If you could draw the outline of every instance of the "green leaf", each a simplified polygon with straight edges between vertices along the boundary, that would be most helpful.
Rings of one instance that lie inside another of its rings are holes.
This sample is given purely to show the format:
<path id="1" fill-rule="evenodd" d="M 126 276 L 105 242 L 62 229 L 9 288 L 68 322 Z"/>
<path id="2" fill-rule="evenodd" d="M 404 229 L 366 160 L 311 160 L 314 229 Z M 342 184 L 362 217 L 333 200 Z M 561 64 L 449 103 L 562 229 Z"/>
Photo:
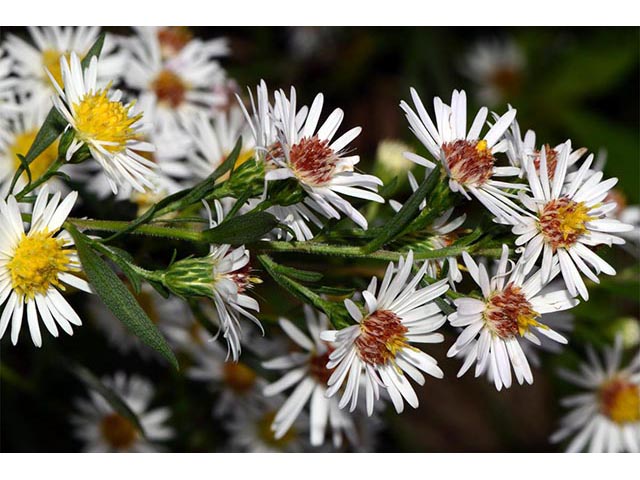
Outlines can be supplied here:
<path id="1" fill-rule="evenodd" d="M 296 268 L 278 264 L 274 268 L 279 272 L 291 278 L 305 282 L 315 282 L 320 281 L 323 277 L 322 273 L 310 271 L 297 269 Z"/>
<path id="2" fill-rule="evenodd" d="M 202 232 L 202 237 L 209 243 L 239 245 L 246 244 L 258 240 L 275 228 L 279 224 L 276 218 L 272 215 L 266 212 L 255 212 L 227 219 L 219 225 L 215 227 Z"/>
<path id="3" fill-rule="evenodd" d="M 82 68 L 85 69 L 89 67 L 92 57 L 99 57 L 101 53 L 104 44 L 106 33 L 102 32 L 90 48 L 85 56 L 81 62 Z"/>
<path id="4" fill-rule="evenodd" d="M 241 150 L 242 143 L 242 139 L 240 136 L 233 150 L 226 159 L 210 176 L 203 180 L 193 187 L 181 190 L 165 198 L 150 208 L 142 215 L 128 225 L 127 227 L 107 238 L 104 242 L 110 242 L 134 230 L 138 227 L 152 220 L 156 214 L 169 207 L 177 209 L 194 204 L 202 200 L 210 194 L 218 187 L 215 182 L 220 177 L 232 168 L 236 161 Z"/>
<path id="5" fill-rule="evenodd" d="M 94 288 L 101 299 L 113 314 L 135 335 L 143 342 L 164 356 L 175 368 L 179 369 L 178 363 L 175 356 L 155 325 L 148 317 L 130 292 L 117 276 L 91 247 L 91 240 L 77 230 L 75 226 L 69 224 L 67 229 L 74 239 L 77 251 L 84 270 L 90 283 Z"/>
<path id="6" fill-rule="evenodd" d="M 324 312 L 328 317 L 335 328 L 339 329 L 347 327 L 352 323 L 351 318 L 344 306 L 324 299 L 319 295 L 307 287 L 297 282 L 280 272 L 283 266 L 278 264 L 267 255 L 262 254 L 258 256 L 259 260 L 274 280 L 283 288 L 288 291 L 291 295 L 305 303 L 307 303 Z"/>
<path id="7" fill-rule="evenodd" d="M 86 368 L 80 365 L 71 365 L 70 369 L 88 388 L 95 391 L 105 399 L 114 410 L 118 414 L 126 419 L 133 424 L 140 433 L 145 436 L 143 426 L 135 413 L 124 401 L 118 394 L 103 383 L 90 371 Z"/>
<path id="8" fill-rule="evenodd" d="M 419 210 L 420 204 L 434 189 L 440 179 L 440 170 L 434 169 L 428 177 L 423 180 L 419 187 L 396 214 L 376 238 L 363 247 L 364 253 L 370 253 L 377 250 L 384 245 L 391 241 L 407 227 L 415 217 Z"/>
<path id="9" fill-rule="evenodd" d="M 140 294 L 141 288 L 141 277 L 132 267 L 133 259 L 129 253 L 119 248 L 111 246 L 107 246 L 97 243 L 95 245 L 96 250 L 100 251 L 106 255 L 119 267 L 129 280 L 136 295 Z"/>

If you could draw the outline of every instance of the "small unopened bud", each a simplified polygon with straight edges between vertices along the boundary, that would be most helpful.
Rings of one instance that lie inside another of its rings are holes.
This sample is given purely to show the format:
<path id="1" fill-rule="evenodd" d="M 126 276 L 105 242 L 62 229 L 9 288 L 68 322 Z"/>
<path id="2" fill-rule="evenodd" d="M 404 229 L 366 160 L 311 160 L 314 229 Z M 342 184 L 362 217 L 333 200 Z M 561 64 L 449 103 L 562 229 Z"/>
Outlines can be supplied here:
<path id="1" fill-rule="evenodd" d="M 189 258 L 177 261 L 168 268 L 163 277 L 163 282 L 166 287 L 175 294 L 183 298 L 196 297 L 207 297 L 211 298 L 213 296 L 215 280 L 214 277 L 214 259 L 210 256 L 205 257 Z"/>
<path id="2" fill-rule="evenodd" d="M 616 335 L 621 335 L 624 348 L 630 348 L 640 344 L 640 320 L 633 317 L 623 317 L 615 320 L 612 325 L 611 330 Z"/>
<path id="3" fill-rule="evenodd" d="M 404 178 L 406 172 L 410 171 L 414 164 L 404 156 L 405 152 L 412 151 L 411 147 L 400 141 L 388 139 L 380 142 L 377 149 L 376 156 L 376 160 L 379 172 L 383 179 L 389 180 L 396 176 Z"/>

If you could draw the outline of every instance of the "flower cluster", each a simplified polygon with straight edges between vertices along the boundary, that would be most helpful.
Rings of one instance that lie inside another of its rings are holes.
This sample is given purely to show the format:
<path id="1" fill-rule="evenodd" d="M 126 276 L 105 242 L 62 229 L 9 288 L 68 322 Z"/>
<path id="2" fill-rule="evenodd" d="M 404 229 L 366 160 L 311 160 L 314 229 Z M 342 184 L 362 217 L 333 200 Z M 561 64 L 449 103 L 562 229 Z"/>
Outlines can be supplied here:
<path id="1" fill-rule="evenodd" d="M 473 367 L 475 377 L 486 376 L 498 391 L 534 382 L 534 368 L 541 362 L 539 347 L 554 355 L 575 338 L 570 310 L 589 299 L 589 290 L 616 271 L 600 247 L 639 243 L 638 207 L 627 207 L 593 155 L 567 141 L 555 146 L 537 143 L 534 131 L 522 132 L 511 105 L 502 115 L 482 106 L 468 123 L 467 94 L 454 89 L 449 105 L 435 96 L 431 115 L 415 88 L 399 105 L 420 148 L 389 140 L 382 142 L 373 174 L 363 173 L 355 146 L 363 128 L 341 129 L 350 119 L 340 107 L 324 114 L 325 95 L 317 93 L 306 106 L 295 89 L 269 91 L 264 80 L 244 98 L 219 61 L 232 53 L 225 39 L 202 40 L 180 27 L 136 28 L 131 36 L 101 35 L 98 27 L 29 28 L 30 41 L 10 34 L 0 48 L 0 331 L 17 344 L 24 316 L 34 346 L 47 346 L 40 324 L 55 338 L 61 329 L 70 335 L 86 314 L 121 353 L 186 364 L 185 378 L 205 384 L 232 449 L 252 451 L 372 450 L 381 412 L 390 404 L 399 415 L 407 405 L 418 408 L 426 384 L 451 376 L 438 364 L 438 354 L 460 359 L 459 378 Z M 552 441 L 573 437 L 567 450 L 636 451 L 640 449 L 639 357 L 621 369 L 622 339 L 601 364 L 591 349 L 579 374 L 563 370 L 561 377 L 591 392 L 569 397 L 562 404 L 572 409 Z M 77 436 L 89 451 L 155 451 L 174 436 L 168 408 L 149 409 L 155 390 L 147 380 L 120 372 L 112 378 L 94 379 L 89 400 L 79 400 L 73 422 Z M 496 47 L 481 47 L 470 67 L 476 78 L 508 90 L 525 62 L 509 44 L 505 61 L 489 72 Z M 501 90 L 484 85 L 480 97 L 496 103 Z M 97 294 L 83 305 L 67 298 L 78 291 Z M 408 201 L 393 188 L 408 179 Z M 301 268 L 308 254 L 324 260 Z M 353 266 L 360 260 L 370 261 L 366 269 Z M 426 168 L 418 175 L 409 171 L 415 165 Z"/>

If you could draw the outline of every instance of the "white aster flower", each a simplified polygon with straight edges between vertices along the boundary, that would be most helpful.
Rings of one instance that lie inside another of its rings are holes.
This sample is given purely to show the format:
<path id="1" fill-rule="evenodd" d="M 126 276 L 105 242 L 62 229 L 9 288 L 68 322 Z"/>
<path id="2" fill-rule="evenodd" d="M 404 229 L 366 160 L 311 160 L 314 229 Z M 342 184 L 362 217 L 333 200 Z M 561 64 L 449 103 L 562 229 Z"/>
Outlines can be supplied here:
<path id="1" fill-rule="evenodd" d="M 339 404 L 341 409 L 350 404 L 351 412 L 356 408 L 361 384 L 364 384 L 367 414 L 372 415 L 375 401 L 379 399 L 380 387 L 386 389 L 397 412 L 402 413 L 405 399 L 415 409 L 418 405 L 418 399 L 405 374 L 422 386 L 425 380 L 421 371 L 440 379 L 443 375 L 434 358 L 411 345 L 413 343 L 441 343 L 444 337 L 439 333 L 434 333 L 446 320 L 434 300 L 449 289 L 446 280 L 418 289 L 419 282 L 423 279 L 427 266 L 423 265 L 413 279 L 409 280 L 413 263 L 413 252 L 409 251 L 406 258 L 401 257 L 396 271 L 394 263 L 389 264 L 379 289 L 377 287 L 377 278 L 373 278 L 367 290 L 362 292 L 366 304 L 364 313 L 349 299 L 345 300 L 345 306 L 358 324 L 339 330 L 329 330 L 320 334 L 323 340 L 335 343 L 335 350 L 330 354 L 327 368 L 335 369 L 328 381 L 328 396 L 336 395 L 346 379 L 346 386 Z"/>
<path id="2" fill-rule="evenodd" d="M 601 182 L 603 176 L 602 172 L 589 171 L 594 155 L 588 157 L 570 181 L 566 181 L 571 144 L 568 140 L 559 154 L 553 175 L 549 175 L 546 151 L 540 151 L 540 164 L 537 172 L 533 158 L 525 159 L 525 166 L 532 196 L 521 194 L 520 198 L 529 213 L 514 223 L 513 233 L 517 235 L 516 245 L 526 245 L 521 257 L 530 270 L 542 253 L 542 278 L 545 283 L 550 279 L 551 265 L 558 259 L 565 283 L 573 296 L 580 295 L 586 300 L 590 297 L 580 273 L 599 284 L 597 273 L 615 275 L 615 270 L 589 248 L 600 245 L 624 244 L 624 240 L 612 233 L 631 231 L 633 227 L 605 216 L 617 207 L 615 202 L 603 203 L 610 190 L 617 182 L 616 177 Z M 594 269 L 594 273 L 587 264 Z"/>
<path id="3" fill-rule="evenodd" d="M 63 90 L 52 78 L 59 96 L 53 98 L 54 105 L 75 131 L 75 136 L 67 151 L 67 160 L 85 144 L 92 155 L 105 171 L 110 187 L 114 193 L 118 193 L 118 185 L 127 184 L 139 191 L 144 193 L 144 187 L 152 188 L 155 164 L 137 152 L 150 152 L 155 149 L 150 143 L 139 141 L 142 114 L 134 114 L 132 110 L 133 104 L 121 104 L 121 91 L 110 92 L 110 87 L 98 89 L 97 82 L 98 59 L 93 57 L 88 68 L 83 72 L 79 57 L 72 52 L 69 63 L 63 56 L 60 60 L 63 84 Z"/>
<path id="4" fill-rule="evenodd" d="M 175 262 L 165 273 L 165 285 L 179 296 L 196 296 L 207 297 L 213 300 L 217 316 L 216 320 L 228 346 L 228 353 L 235 362 L 240 358 L 242 331 L 240 321 L 242 317 L 249 319 L 262 330 L 260 322 L 250 311 L 259 311 L 259 303 L 247 294 L 252 285 L 261 281 L 251 275 L 250 256 L 249 251 L 242 246 L 234 247 L 228 244 L 211 245 L 210 252 L 205 258 L 188 258 Z M 214 206 L 216 210 L 216 221 L 212 216 L 208 206 L 204 202 L 212 229 L 222 221 L 224 214 L 221 203 L 216 201 Z"/>
<path id="5" fill-rule="evenodd" d="M 341 446 L 344 434 L 352 445 L 358 443 L 353 420 L 339 408 L 337 397 L 326 397 L 327 383 L 332 371 L 327 368 L 329 356 L 334 350 L 334 346 L 320 339 L 320 333 L 329 327 L 328 319 L 322 314 L 316 315 L 310 306 L 305 305 L 305 315 L 306 325 L 310 336 L 306 335 L 288 319 L 280 319 L 279 324 L 282 329 L 304 352 L 292 352 L 262 363 L 264 368 L 288 371 L 279 380 L 265 387 L 263 392 L 267 396 L 275 396 L 296 385 L 294 390 L 278 411 L 271 427 L 277 440 L 282 438 L 293 424 L 304 408 L 306 404 L 310 404 L 309 426 L 310 430 L 310 442 L 314 447 L 324 444 L 326 427 L 331 427 L 333 444 L 337 449 Z"/>
<path id="6" fill-rule="evenodd" d="M 466 360 L 457 375 L 462 376 L 475 363 L 475 377 L 479 376 L 488 370 L 497 390 L 510 387 L 512 383 L 512 367 L 519 384 L 533 383 L 532 373 L 521 343 L 525 339 L 540 345 L 540 341 L 534 332 L 541 334 L 556 342 L 567 343 L 566 339 L 545 324 L 543 316 L 548 313 L 566 310 L 578 304 L 566 290 L 546 289 L 548 281 L 543 280 L 540 270 L 526 279 L 522 262 L 513 266 L 508 257 L 509 250 L 505 244 L 498 264 L 496 274 L 490 279 L 485 265 L 479 265 L 464 251 L 463 260 L 473 280 L 480 286 L 483 298 L 463 297 L 453 301 L 458 310 L 449 316 L 449 321 L 453 327 L 465 327 L 446 355 L 452 357 L 463 351 Z M 560 272 L 555 262 L 551 267 L 550 280 Z M 511 272 L 507 271 L 511 263 Z"/>
<path id="7" fill-rule="evenodd" d="M 536 172 L 540 172 L 540 153 L 543 148 L 545 150 L 547 169 L 550 181 L 552 181 L 555 170 L 561 151 L 565 147 L 565 143 L 552 147 L 548 144 L 538 147 L 536 143 L 536 133 L 532 130 L 528 130 L 523 138 L 521 135 L 521 128 L 515 119 L 505 136 L 508 141 L 508 148 L 506 152 L 510 164 L 521 169 L 521 176 L 526 175 L 525 159 L 532 160 L 535 167 Z M 583 147 L 570 152 L 567 162 L 567 170 L 570 171 L 575 164 L 586 154 L 587 149 Z"/>
<path id="8" fill-rule="evenodd" d="M 450 208 L 432 222 L 433 223 L 423 232 L 427 238 L 419 240 L 421 244 L 425 244 L 428 248 L 433 250 L 440 249 L 450 246 L 457 239 L 456 230 L 462 226 L 466 219 L 466 213 L 451 219 L 454 209 Z M 452 287 L 463 279 L 459 268 L 456 256 L 429 260 L 424 261 L 427 265 L 426 275 L 432 278 L 438 278 L 446 265 L 447 268 L 447 277 Z M 408 176 L 408 180 L 413 191 L 417 190 L 419 186 L 413 174 L 409 171 Z M 401 209 L 402 204 L 394 200 L 389 200 L 390 206 L 397 212 Z M 420 211 L 426 207 L 426 200 L 423 200 L 420 205 Z"/>
<path id="9" fill-rule="evenodd" d="M 76 437 L 84 442 L 83 450 L 87 452 L 145 452 L 149 453 L 164 450 L 157 442 L 169 441 L 174 435 L 173 429 L 165 424 L 171 413 L 168 407 L 150 409 L 150 404 L 154 395 L 154 388 L 149 381 L 136 375 L 127 376 L 124 372 L 118 372 L 112 377 L 102 378 L 103 383 L 114 391 L 137 416 L 144 431 L 144 437 L 134 424 L 114 410 L 104 397 L 95 391 L 89 391 L 89 399 L 77 399 L 75 405 L 78 411 L 71 419 Z"/>
<path id="10" fill-rule="evenodd" d="M 229 433 L 228 449 L 232 452 L 262 453 L 299 452 L 309 451 L 308 435 L 306 431 L 308 422 L 304 413 L 299 416 L 295 423 L 283 437 L 276 439 L 271 427 L 279 406 L 284 399 L 280 397 L 274 397 L 262 402 L 260 408 L 237 412 L 224 424 Z"/>
<path id="11" fill-rule="evenodd" d="M 256 90 L 256 96 L 249 90 L 252 113 L 249 113 L 239 97 L 237 97 L 252 134 L 254 146 L 254 152 L 258 160 L 264 163 L 264 167 L 267 172 L 279 168 L 275 158 L 280 158 L 284 155 L 281 142 L 278 138 L 278 133 L 272 107 L 269 101 L 269 93 L 265 82 L 261 81 Z M 276 205 L 268 208 L 267 211 L 276 217 L 280 223 L 284 224 L 294 231 L 295 237 L 298 241 L 305 241 L 310 240 L 315 236 L 308 224 L 313 224 L 320 228 L 323 223 L 311 210 L 308 206 L 302 203 L 290 205 Z M 301 125 L 306 117 L 309 108 L 302 106 L 297 114 L 296 124 Z M 291 233 L 276 228 L 273 233 L 278 239 L 291 240 Z M 250 199 L 247 204 L 251 209 L 263 199 Z"/>
<path id="12" fill-rule="evenodd" d="M 39 193 L 33 207 L 29 231 L 25 232 L 20 210 L 14 197 L 10 196 L 6 203 L 0 198 L 0 293 L 0 305 L 4 305 L 0 321 L 0 338 L 3 336 L 11 320 L 11 341 L 15 345 L 18 339 L 25 309 L 30 333 L 34 345 L 41 347 L 42 341 L 39 320 L 43 322 L 46 328 L 54 337 L 58 336 L 58 326 L 70 335 L 74 334 L 71 325 L 79 326 L 83 323 L 59 290 L 65 290 L 64 284 L 91 293 L 90 285 L 76 274 L 82 269 L 71 238 L 67 231 L 61 229 L 77 198 L 77 192 L 72 192 L 61 202 L 61 193 L 57 193 L 49 200 L 48 186 L 44 186 Z"/>
<path id="13" fill-rule="evenodd" d="M 304 110 L 297 111 L 296 92 L 292 86 L 289 99 L 282 90 L 275 93 L 274 115 L 277 121 L 281 151 L 272 155 L 277 168 L 267 171 L 265 177 L 266 181 L 295 178 L 308 195 L 304 202 L 310 208 L 326 217 L 339 219 L 343 213 L 362 228 L 367 229 L 367 222 L 364 216 L 340 195 L 344 195 L 384 203 L 384 199 L 375 192 L 382 182 L 377 176 L 356 173 L 353 168 L 359 161 L 359 155 L 348 155 L 348 145 L 361 133 L 361 127 L 353 128 L 335 140 L 333 139 L 344 117 L 343 111 L 339 108 L 334 110 L 323 124 L 318 128 L 323 102 L 322 93 L 316 96 L 307 114 Z"/>
<path id="14" fill-rule="evenodd" d="M 100 34 L 100 27 L 92 26 L 72 27 L 46 26 L 44 27 L 27 27 L 33 44 L 26 41 L 17 36 L 10 34 L 5 44 L 6 50 L 15 62 L 14 70 L 20 81 L 18 88 L 30 95 L 30 99 L 35 106 L 49 109 L 51 105 L 50 97 L 56 93 L 55 84 L 62 84 L 63 80 L 61 65 L 61 57 L 69 59 L 72 53 L 83 59 Z M 111 36 L 107 34 L 100 56 L 100 62 L 96 77 L 97 84 L 103 86 L 108 82 L 117 82 L 124 69 L 127 59 L 125 52 L 116 51 L 117 47 Z"/>
<path id="15" fill-rule="evenodd" d="M 417 92 L 412 87 L 411 94 L 417 113 L 403 100 L 400 105 L 407 117 L 411 130 L 427 149 L 435 160 L 440 163 L 449 177 L 449 186 L 452 191 L 462 193 L 468 200 L 472 194 L 501 222 L 518 218 L 522 209 L 510 198 L 515 196 L 504 191 L 508 189 L 522 189 L 527 187 L 522 185 L 497 180 L 493 177 L 517 176 L 521 169 L 511 166 L 500 167 L 495 165 L 495 153 L 506 152 L 508 144 L 503 135 L 515 118 L 516 111 L 512 109 L 500 117 L 480 140 L 481 131 L 486 121 L 488 111 L 486 107 L 482 107 L 477 114 L 471 126 L 467 132 L 467 105 L 465 92 L 454 90 L 450 106 L 443 103 L 439 97 L 434 97 L 435 125 L 427 112 Z M 407 152 L 407 158 L 430 169 L 435 168 L 436 164 L 419 155 Z"/>
<path id="16" fill-rule="evenodd" d="M 217 58 L 228 54 L 229 50 L 225 39 L 208 40 L 190 39 L 186 42 L 179 39 L 175 41 L 177 35 L 162 33 L 171 31 L 148 27 L 139 27 L 137 31 L 138 35 L 124 40 L 122 45 L 132 54 L 124 78 L 127 86 L 138 91 L 141 102 L 154 104 L 157 108 L 157 115 L 155 128 L 161 132 L 169 132 L 180 130 L 180 122 L 197 112 L 210 112 L 219 107 L 225 107 L 228 103 L 228 95 L 221 95 L 214 87 L 225 84 L 226 75 Z"/>
<path id="17" fill-rule="evenodd" d="M 462 73 L 474 82 L 478 88 L 478 98 L 490 105 L 496 105 L 508 99 L 518 93 L 521 83 L 526 60 L 523 52 L 513 40 L 500 41 L 499 40 L 477 42 L 465 57 Z"/>
<path id="18" fill-rule="evenodd" d="M 622 338 L 618 336 L 614 346 L 604 349 L 604 364 L 600 360 L 591 346 L 587 347 L 588 363 L 581 363 L 578 372 L 563 370 L 558 373 L 562 378 L 586 391 L 561 399 L 562 406 L 572 409 L 561 421 L 560 429 L 551 436 L 551 441 L 556 443 L 571 437 L 567 448 L 567 452 L 577 452 L 587 449 L 591 452 L 640 452 L 640 353 L 636 352 L 628 366 L 622 368 L 621 363 L 623 351 Z"/>
<path id="19" fill-rule="evenodd" d="M 191 329 L 190 334 L 192 344 L 189 349 L 195 364 L 187 369 L 187 376 L 195 381 L 205 382 L 213 393 L 217 395 L 213 411 L 215 417 L 224 418 L 231 414 L 243 415 L 250 411 L 258 409 L 262 398 L 262 390 L 266 384 L 265 380 L 259 376 L 255 370 L 243 362 L 239 361 L 229 362 L 226 350 L 216 343 L 211 341 L 210 336 L 202 327 L 195 330 Z"/>

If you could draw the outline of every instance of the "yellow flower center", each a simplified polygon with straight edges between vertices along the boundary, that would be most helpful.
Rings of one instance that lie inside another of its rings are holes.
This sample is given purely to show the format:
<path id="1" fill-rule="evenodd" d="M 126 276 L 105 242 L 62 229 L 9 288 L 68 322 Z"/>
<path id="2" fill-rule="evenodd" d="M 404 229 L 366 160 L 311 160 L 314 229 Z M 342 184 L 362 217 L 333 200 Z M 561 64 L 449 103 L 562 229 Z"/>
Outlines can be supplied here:
<path id="1" fill-rule="evenodd" d="M 235 392 L 239 394 L 244 394 L 251 390 L 255 383 L 256 379 L 256 373 L 248 366 L 240 362 L 225 362 L 223 368 L 223 374 L 224 382 Z"/>
<path id="2" fill-rule="evenodd" d="M 134 116 L 128 116 L 132 105 L 124 105 L 118 101 L 113 101 L 108 98 L 108 87 L 95 93 L 87 93 L 79 103 L 73 105 L 77 136 L 84 141 L 98 141 L 103 143 L 104 148 L 113 153 L 121 151 L 125 149 L 127 141 L 138 138 L 132 125 L 142 117 L 141 113 Z"/>
<path id="3" fill-rule="evenodd" d="M 60 58 L 64 55 L 68 63 L 70 56 L 70 52 L 61 52 L 57 50 L 51 49 L 47 49 L 42 52 L 42 63 L 45 68 L 49 71 L 59 86 L 63 85 L 62 74 L 60 66 Z M 49 77 L 44 73 L 46 79 L 50 82 Z"/>
<path id="4" fill-rule="evenodd" d="M 580 235 L 584 234 L 587 230 L 585 223 L 593 219 L 588 213 L 590 209 L 582 202 L 576 202 L 566 197 L 562 197 L 550 201 L 546 204 L 539 218 L 540 229 L 547 243 L 551 245 L 554 249 L 569 247 L 575 243 Z"/>
<path id="5" fill-rule="evenodd" d="M 31 299 L 37 294 L 45 294 L 51 285 L 64 290 L 58 279 L 59 274 L 75 269 L 71 264 L 70 256 L 74 251 L 70 249 L 63 249 L 63 240 L 53 238 L 53 232 L 44 231 L 35 233 L 23 237 L 15 250 L 13 258 L 8 262 L 7 267 L 11 277 L 13 290 L 20 295 Z"/>
<path id="6" fill-rule="evenodd" d="M 113 449 L 120 450 L 128 450 L 133 444 L 137 437 L 137 431 L 135 427 L 130 421 L 118 414 L 112 412 L 112 414 L 105 416 L 100 423 L 100 430 L 105 440 Z"/>
<path id="7" fill-rule="evenodd" d="M 603 385 L 600 391 L 600 402 L 601 412 L 615 422 L 619 424 L 632 423 L 640 421 L 640 387 L 623 378 L 616 378 Z"/>
<path id="8" fill-rule="evenodd" d="M 57 140 L 52 144 L 34 160 L 29 164 L 32 180 L 35 180 L 41 176 L 57 158 L 58 141 Z M 37 133 L 37 128 L 23 133 L 16 135 L 14 142 L 9 149 L 10 154 L 13 159 L 14 165 L 16 169 L 22 164 L 17 156 L 19 154 L 25 156 L 33 143 Z M 26 179 L 26 173 L 22 176 Z"/>
<path id="9" fill-rule="evenodd" d="M 444 143 L 442 146 L 446 164 L 450 177 L 459 183 L 465 185 L 478 186 L 482 185 L 490 179 L 493 174 L 494 164 L 495 160 L 486 140 L 475 141 L 458 139 L 451 142 Z"/>

